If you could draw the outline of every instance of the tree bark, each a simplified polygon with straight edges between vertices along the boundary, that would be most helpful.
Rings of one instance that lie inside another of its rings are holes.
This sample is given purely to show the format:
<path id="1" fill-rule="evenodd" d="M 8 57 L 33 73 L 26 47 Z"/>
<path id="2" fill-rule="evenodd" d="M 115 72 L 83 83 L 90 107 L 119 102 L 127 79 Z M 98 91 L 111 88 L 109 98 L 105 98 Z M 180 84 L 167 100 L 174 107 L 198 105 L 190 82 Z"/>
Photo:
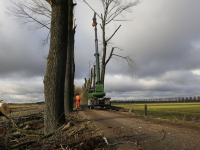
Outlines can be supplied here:
<path id="1" fill-rule="evenodd" d="M 95 87 L 95 80 L 96 74 L 95 73 L 96 69 L 95 71 L 95 64 L 93 68 L 94 68 L 93 71 L 94 69 L 93 74 L 93 87 Z"/>
<path id="2" fill-rule="evenodd" d="M 64 104 L 65 116 L 69 115 L 73 110 L 73 91 L 72 87 L 73 83 L 72 76 L 73 76 L 72 69 L 73 47 L 74 40 L 73 39 L 73 6 L 73 0 L 69 0 L 68 3 L 68 39 L 67 56 L 66 68 L 65 83 L 64 101 Z"/>
<path id="3" fill-rule="evenodd" d="M 46 73 L 44 79 L 44 84 L 45 104 L 44 127 L 44 134 L 46 135 L 50 134 L 54 132 L 63 124 L 65 120 L 64 109 L 64 83 L 65 79 L 66 63 L 67 49 L 68 21 L 68 1 L 64 0 L 52 0 L 52 4 L 51 25 L 51 29 L 50 48 L 49 53 L 47 59 L 47 68 Z"/>
<path id="4" fill-rule="evenodd" d="M 75 89 L 74 81 L 75 75 L 75 68 L 74 53 L 74 45 L 75 41 L 74 38 L 75 34 L 75 30 L 76 28 L 74 24 L 73 31 L 73 36 L 72 37 L 73 43 L 72 47 L 73 45 L 72 50 L 72 64 L 71 62 L 72 68 L 72 79 L 71 80 L 73 81 L 71 85 L 72 87 L 71 86 L 72 90 L 72 101 L 71 106 L 73 109 L 74 99 L 74 95 L 75 91 L 74 93 Z M 75 25 L 75 22 L 74 23 Z"/>
<path id="5" fill-rule="evenodd" d="M 93 68 L 91 68 L 90 77 L 90 88 L 92 86 L 92 82 L 93 74 Z"/>
<path id="6" fill-rule="evenodd" d="M 101 74 L 101 82 L 104 86 L 105 72 L 106 66 L 105 62 L 106 58 L 106 51 L 107 43 L 105 39 L 105 22 L 106 21 L 102 20 L 102 34 L 103 48 L 103 55 L 102 59 Z"/>

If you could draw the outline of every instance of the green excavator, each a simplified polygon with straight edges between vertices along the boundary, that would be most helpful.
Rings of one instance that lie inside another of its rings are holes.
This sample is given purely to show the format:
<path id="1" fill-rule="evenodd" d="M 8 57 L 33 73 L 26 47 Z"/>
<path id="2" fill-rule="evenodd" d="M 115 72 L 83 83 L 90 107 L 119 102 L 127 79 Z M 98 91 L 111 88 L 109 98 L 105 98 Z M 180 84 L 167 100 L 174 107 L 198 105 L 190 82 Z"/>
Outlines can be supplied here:
<path id="1" fill-rule="evenodd" d="M 94 13 L 93 23 L 92 26 L 94 27 L 95 35 L 95 53 L 94 55 L 96 60 L 95 61 L 96 65 L 95 63 L 95 68 L 96 80 L 95 87 L 93 87 L 89 88 L 89 92 L 88 107 L 90 108 L 94 108 L 95 106 L 106 107 L 106 108 L 111 106 L 110 99 L 112 98 L 107 98 L 105 97 L 106 93 L 104 91 L 104 87 L 102 83 L 101 84 L 100 75 L 100 67 L 99 56 L 98 47 L 97 30 L 96 13 Z"/>

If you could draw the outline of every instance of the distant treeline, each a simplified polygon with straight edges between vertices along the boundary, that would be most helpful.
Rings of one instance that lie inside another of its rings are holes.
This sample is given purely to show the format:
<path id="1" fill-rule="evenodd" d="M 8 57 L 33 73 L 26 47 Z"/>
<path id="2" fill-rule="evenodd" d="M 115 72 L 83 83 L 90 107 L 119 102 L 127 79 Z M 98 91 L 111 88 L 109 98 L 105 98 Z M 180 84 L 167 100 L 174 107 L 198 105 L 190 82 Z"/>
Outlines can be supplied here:
<path id="1" fill-rule="evenodd" d="M 159 103 L 174 102 L 200 102 L 200 96 L 196 97 L 181 97 L 165 98 L 159 98 L 143 99 L 127 100 L 112 100 L 111 103 Z"/>
<path id="2" fill-rule="evenodd" d="M 45 102 L 38 102 L 34 103 L 6 103 L 9 105 L 17 105 L 15 104 L 20 105 L 26 105 L 39 104 L 45 104 Z"/>

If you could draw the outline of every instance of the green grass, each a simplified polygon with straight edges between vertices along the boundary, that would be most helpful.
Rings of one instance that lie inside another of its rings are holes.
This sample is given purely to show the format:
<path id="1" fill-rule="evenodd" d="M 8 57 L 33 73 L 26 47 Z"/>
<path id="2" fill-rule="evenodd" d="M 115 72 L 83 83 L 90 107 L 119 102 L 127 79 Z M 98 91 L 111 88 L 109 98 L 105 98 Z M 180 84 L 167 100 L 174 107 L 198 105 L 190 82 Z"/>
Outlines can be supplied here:
<path id="1" fill-rule="evenodd" d="M 173 121 L 192 121 L 199 122 L 200 124 L 200 102 L 197 102 L 193 103 L 147 103 L 147 116 L 156 118 L 167 119 Z M 144 113 L 144 105 L 146 104 L 142 104 L 124 103 L 115 103 L 111 105 L 114 106 L 116 106 L 123 107 L 128 110 L 132 109 L 135 113 L 139 115 L 143 115 Z"/>
<path id="2" fill-rule="evenodd" d="M 25 116 L 31 114 L 38 113 L 40 108 L 40 110 L 44 109 L 44 104 L 10 104 L 8 105 L 11 111 L 11 118 L 19 117 L 21 116 Z M 0 116 L 0 121 L 6 120 L 6 117 L 4 116 Z"/>
<path id="3" fill-rule="evenodd" d="M 44 108 L 44 104 L 10 104 L 12 105 L 8 105 L 11 111 L 14 112 L 19 111 L 32 110 L 42 108 Z"/>

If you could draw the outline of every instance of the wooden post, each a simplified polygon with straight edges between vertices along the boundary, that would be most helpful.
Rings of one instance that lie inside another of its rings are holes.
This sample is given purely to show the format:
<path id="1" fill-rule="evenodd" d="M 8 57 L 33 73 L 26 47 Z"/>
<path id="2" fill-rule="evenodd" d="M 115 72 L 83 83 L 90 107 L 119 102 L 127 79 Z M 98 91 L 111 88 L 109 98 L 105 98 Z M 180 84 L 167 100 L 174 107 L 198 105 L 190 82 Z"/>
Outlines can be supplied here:
<path id="1" fill-rule="evenodd" d="M 147 116 L 147 104 L 145 104 L 144 109 L 144 116 Z"/>

